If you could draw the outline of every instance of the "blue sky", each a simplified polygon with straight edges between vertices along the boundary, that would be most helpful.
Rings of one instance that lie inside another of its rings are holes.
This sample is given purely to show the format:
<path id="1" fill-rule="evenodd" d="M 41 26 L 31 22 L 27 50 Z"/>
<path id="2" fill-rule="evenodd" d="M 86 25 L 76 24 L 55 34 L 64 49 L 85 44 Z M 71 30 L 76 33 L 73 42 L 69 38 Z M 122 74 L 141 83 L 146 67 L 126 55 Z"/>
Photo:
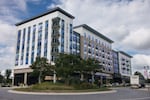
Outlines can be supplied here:
<path id="1" fill-rule="evenodd" d="M 150 22 L 150 0 L 10 0 L 1 0 L 0 5 L 0 31 L 1 29 L 0 36 L 0 70 L 3 70 L 9 68 L 13 68 L 14 62 L 15 49 L 16 37 L 16 32 L 15 30 L 16 28 L 14 24 L 30 17 L 35 16 L 52 8 L 58 6 L 75 16 L 74 22 L 74 26 L 76 25 L 83 24 L 87 24 L 89 25 L 103 34 L 107 36 L 114 41 L 113 48 L 117 50 L 122 50 L 132 55 L 133 57 L 132 61 L 133 71 L 138 70 L 143 71 L 143 66 L 148 65 L 150 65 L 150 28 L 149 30 L 150 25 L 149 20 Z"/>
<path id="2" fill-rule="evenodd" d="M 55 3 L 51 0 L 42 0 L 42 2 L 39 0 L 38 2 L 38 0 L 35 2 L 27 2 L 27 15 L 26 16 L 22 15 L 18 17 L 21 17 L 22 19 L 29 18 L 32 16 L 34 16 L 44 12 L 48 10 L 47 7 L 48 6 L 52 3 Z"/>

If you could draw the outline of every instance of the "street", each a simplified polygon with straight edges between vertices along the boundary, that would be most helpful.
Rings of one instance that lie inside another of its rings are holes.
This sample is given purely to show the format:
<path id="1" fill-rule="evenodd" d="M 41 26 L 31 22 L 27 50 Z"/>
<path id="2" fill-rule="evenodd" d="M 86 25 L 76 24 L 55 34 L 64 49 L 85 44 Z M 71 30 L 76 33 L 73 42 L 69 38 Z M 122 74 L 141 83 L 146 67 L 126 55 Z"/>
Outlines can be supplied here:
<path id="1" fill-rule="evenodd" d="M 142 90 L 138 90 L 127 88 L 121 88 L 115 89 L 118 91 L 114 93 L 99 94 L 95 94 L 83 95 L 57 95 L 59 96 L 55 95 L 37 95 L 25 94 L 21 94 L 9 93 L 8 91 L 9 89 L 0 88 L 0 100 L 150 100 L 150 92 Z"/>

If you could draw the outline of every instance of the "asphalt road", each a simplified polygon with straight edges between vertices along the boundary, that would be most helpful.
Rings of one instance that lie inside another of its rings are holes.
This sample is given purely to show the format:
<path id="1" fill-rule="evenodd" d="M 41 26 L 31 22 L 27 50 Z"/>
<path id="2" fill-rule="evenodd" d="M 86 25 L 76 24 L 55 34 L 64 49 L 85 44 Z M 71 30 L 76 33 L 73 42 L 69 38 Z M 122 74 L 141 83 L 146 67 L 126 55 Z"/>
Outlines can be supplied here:
<path id="1" fill-rule="evenodd" d="M 57 95 L 59 96 L 55 95 L 40 95 L 20 94 L 10 93 L 9 94 L 8 89 L 0 88 L 0 100 L 150 100 L 150 92 L 141 90 L 135 90 L 128 88 L 121 88 L 117 89 L 117 92 L 115 93 L 97 94 L 83 95 Z"/>

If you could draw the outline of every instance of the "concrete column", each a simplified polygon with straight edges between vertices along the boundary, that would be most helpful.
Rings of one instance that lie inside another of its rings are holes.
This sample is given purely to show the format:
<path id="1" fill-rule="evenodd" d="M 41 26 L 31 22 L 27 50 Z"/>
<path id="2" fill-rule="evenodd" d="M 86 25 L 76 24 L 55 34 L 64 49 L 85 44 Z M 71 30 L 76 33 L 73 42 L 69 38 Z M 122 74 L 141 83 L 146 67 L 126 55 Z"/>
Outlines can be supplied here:
<path id="1" fill-rule="evenodd" d="M 14 80 L 15 74 L 12 78 L 12 86 L 14 86 Z"/>
<path id="2" fill-rule="evenodd" d="M 95 80 L 94 77 L 94 72 L 93 71 L 91 72 L 92 78 L 92 83 L 93 85 Z"/>
<path id="3" fill-rule="evenodd" d="M 82 72 L 80 79 L 82 82 L 84 80 L 84 76 Z"/>
<path id="4" fill-rule="evenodd" d="M 27 73 L 28 72 L 24 73 L 24 85 L 27 85 Z"/>
<path id="5" fill-rule="evenodd" d="M 56 83 L 56 71 L 54 71 L 53 78 L 53 83 Z"/>

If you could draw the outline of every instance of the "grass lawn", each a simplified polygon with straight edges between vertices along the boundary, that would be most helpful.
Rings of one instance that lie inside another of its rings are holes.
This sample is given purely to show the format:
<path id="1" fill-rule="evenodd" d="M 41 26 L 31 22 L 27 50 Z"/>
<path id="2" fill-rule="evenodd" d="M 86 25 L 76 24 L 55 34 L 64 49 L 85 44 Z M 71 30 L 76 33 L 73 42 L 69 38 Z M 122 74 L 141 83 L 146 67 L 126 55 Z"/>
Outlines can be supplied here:
<path id="1" fill-rule="evenodd" d="M 45 83 L 38 84 L 30 86 L 26 88 L 19 88 L 13 89 L 18 91 L 33 92 L 54 92 L 58 93 L 71 92 L 90 92 L 103 91 L 107 91 L 112 90 L 106 87 L 100 87 L 102 88 L 95 87 L 88 89 L 90 88 L 85 89 L 87 88 L 81 89 L 82 88 L 77 88 L 77 86 L 73 86 L 71 85 L 69 86 L 64 84 L 58 83 L 54 84 L 49 82 L 45 82 Z"/>

